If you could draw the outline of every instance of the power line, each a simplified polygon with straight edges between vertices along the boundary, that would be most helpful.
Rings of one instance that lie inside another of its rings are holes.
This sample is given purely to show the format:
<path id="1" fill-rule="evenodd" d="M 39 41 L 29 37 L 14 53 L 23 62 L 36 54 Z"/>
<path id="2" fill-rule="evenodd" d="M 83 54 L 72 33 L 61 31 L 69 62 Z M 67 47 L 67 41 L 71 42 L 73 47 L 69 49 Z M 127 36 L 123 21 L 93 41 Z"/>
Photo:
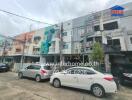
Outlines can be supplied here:
<path id="1" fill-rule="evenodd" d="M 5 36 L 1 34 L 0 35 L 0 36 L 6 39 L 9 39 L 14 41 L 18 41 L 19 42 L 24 43 L 24 41 L 18 39 L 12 38 L 14 37 Z"/>
<path id="2" fill-rule="evenodd" d="M 52 25 L 52 24 L 40 21 L 36 20 L 23 16 L 17 14 L 7 11 L 0 9 L 1 12 L 7 13 L 15 16 L 20 17 L 24 19 L 30 20 L 36 22 L 42 23 L 45 24 Z"/>

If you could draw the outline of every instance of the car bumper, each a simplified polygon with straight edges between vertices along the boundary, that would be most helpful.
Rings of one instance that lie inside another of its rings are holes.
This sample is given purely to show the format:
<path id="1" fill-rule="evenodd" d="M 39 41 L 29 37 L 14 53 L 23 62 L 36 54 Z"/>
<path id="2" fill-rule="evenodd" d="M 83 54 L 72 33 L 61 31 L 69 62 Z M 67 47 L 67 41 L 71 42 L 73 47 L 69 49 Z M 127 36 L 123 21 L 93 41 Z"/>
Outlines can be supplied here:
<path id="1" fill-rule="evenodd" d="M 0 68 L 0 72 L 1 71 L 9 70 L 7 68 Z"/>
<path id="2" fill-rule="evenodd" d="M 51 75 L 50 80 L 50 84 L 53 84 L 53 77 Z"/>
<path id="3" fill-rule="evenodd" d="M 105 87 L 105 92 L 108 93 L 117 93 L 117 86 L 115 82 L 110 82 L 107 84 L 105 84 L 104 89 Z"/>
<path id="4" fill-rule="evenodd" d="M 49 79 L 51 75 L 44 75 L 40 77 L 42 78 L 40 79 Z"/>

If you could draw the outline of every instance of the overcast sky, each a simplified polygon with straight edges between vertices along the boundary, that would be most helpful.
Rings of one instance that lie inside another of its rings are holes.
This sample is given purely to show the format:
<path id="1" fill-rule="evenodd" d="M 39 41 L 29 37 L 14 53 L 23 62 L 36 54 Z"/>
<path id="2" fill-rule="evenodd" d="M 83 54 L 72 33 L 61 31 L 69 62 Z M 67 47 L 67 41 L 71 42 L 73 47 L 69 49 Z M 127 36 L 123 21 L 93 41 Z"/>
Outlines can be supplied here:
<path id="1" fill-rule="evenodd" d="M 99 10 L 111 7 L 111 6 L 123 4 L 128 2 L 132 2 L 132 0 L 0 0 L 0 9 L 17 14 L 31 18 L 37 20 L 48 23 L 53 24 L 71 19 L 88 14 L 89 13 L 94 11 L 95 12 Z M 11 36 L 14 35 L 18 34 L 32 30 L 46 26 L 45 24 L 34 22 L 30 21 L 10 15 L 0 11 L 0 34 L 9 35 Z"/>

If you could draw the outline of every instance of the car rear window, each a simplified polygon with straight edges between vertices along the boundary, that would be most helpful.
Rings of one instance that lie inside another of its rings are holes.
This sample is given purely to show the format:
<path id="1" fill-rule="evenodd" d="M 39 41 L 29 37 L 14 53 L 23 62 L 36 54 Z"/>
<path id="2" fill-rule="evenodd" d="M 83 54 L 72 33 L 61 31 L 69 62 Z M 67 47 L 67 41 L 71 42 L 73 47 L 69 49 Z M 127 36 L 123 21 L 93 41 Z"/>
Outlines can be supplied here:
<path id="1" fill-rule="evenodd" d="M 52 69 L 51 66 L 44 66 L 44 69 L 47 70 L 51 70 Z"/>

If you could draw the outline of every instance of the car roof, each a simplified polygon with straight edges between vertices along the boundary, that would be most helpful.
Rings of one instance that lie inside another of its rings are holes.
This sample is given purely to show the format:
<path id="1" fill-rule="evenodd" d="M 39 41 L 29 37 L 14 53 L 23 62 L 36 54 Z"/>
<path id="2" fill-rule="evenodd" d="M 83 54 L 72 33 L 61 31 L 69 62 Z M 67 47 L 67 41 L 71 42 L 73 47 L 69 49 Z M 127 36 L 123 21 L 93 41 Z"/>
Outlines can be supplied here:
<path id="1" fill-rule="evenodd" d="M 77 66 L 79 67 L 73 67 L 68 69 L 77 68 L 88 69 L 95 70 L 91 67 L 83 67 Z"/>
<path id="2" fill-rule="evenodd" d="M 50 66 L 46 64 L 38 64 L 34 63 L 36 64 L 30 64 L 33 65 L 44 66 Z"/>

